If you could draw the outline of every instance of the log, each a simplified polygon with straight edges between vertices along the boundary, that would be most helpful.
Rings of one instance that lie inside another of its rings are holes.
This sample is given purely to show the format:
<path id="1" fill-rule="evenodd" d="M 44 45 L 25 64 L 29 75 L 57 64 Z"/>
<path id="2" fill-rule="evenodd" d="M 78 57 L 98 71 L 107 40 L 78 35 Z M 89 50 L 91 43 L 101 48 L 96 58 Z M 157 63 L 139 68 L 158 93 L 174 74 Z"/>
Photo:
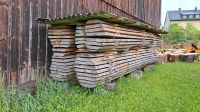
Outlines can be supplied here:
<path id="1" fill-rule="evenodd" d="M 194 53 L 198 53 L 196 54 L 200 55 L 200 49 L 198 49 L 194 51 L 196 52 Z"/>
<path id="2" fill-rule="evenodd" d="M 183 46 L 183 50 L 184 48 L 188 54 L 189 53 L 195 52 L 195 48 L 194 48 L 192 43 L 188 42 L 184 42 L 186 43 L 183 43 L 182 48 Z"/>
<path id="3" fill-rule="evenodd" d="M 178 54 L 168 54 L 167 57 L 169 62 L 175 62 L 180 61 L 180 56 L 182 55 Z"/>
<path id="4" fill-rule="evenodd" d="M 199 61 L 198 56 L 198 54 L 196 53 L 189 53 L 181 55 L 181 61 L 191 63 Z"/>
<path id="5" fill-rule="evenodd" d="M 186 52 L 186 50 L 184 49 L 166 49 L 164 50 L 165 54 L 185 54 Z"/>
<path id="6" fill-rule="evenodd" d="M 193 43 L 193 44 L 196 49 L 200 49 L 200 42 L 197 42 Z"/>

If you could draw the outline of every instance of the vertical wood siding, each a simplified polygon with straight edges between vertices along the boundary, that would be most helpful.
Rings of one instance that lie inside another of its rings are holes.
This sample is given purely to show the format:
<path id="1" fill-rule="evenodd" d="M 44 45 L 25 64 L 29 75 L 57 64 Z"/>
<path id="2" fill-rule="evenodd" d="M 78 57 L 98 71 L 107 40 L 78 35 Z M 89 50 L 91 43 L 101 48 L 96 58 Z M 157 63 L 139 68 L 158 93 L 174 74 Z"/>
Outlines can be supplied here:
<path id="1" fill-rule="evenodd" d="M 8 6 L 2 2 L 0 2 L 0 71 L 6 71 L 7 69 L 7 59 L 8 55 L 7 57 L 8 48 L 7 44 L 8 42 L 7 38 L 8 30 L 7 32 L 8 26 L 9 25 L 3 23 L 8 23 Z M 6 80 L 5 79 L 3 84 L 6 85 L 7 85 L 8 79 L 7 81 L 8 77 L 6 74 L 1 74 L 0 72 L 0 78 L 5 78 Z"/>
<path id="2" fill-rule="evenodd" d="M 4 77 L 4 84 L 7 85 L 12 83 L 17 85 L 33 79 L 43 74 L 47 75 L 49 70 L 50 62 L 50 58 L 52 54 L 50 42 L 47 38 L 47 30 L 48 26 L 39 24 L 37 24 L 35 20 L 40 17 L 45 18 L 60 18 L 66 16 L 77 14 L 92 12 L 105 11 L 116 14 L 118 16 L 136 20 L 147 23 L 153 26 L 159 27 L 160 25 L 161 4 L 161 0 L 0 0 L 0 65 L 1 77 Z"/>

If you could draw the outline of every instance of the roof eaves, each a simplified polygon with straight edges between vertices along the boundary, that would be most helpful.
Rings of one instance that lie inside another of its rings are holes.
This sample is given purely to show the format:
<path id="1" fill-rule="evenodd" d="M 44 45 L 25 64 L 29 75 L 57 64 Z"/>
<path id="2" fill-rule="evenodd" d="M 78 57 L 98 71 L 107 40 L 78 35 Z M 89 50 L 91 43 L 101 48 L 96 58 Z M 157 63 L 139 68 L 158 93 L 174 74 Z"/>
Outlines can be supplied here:
<path id="1" fill-rule="evenodd" d="M 167 33 L 167 32 L 152 26 L 144 23 L 133 20 L 132 20 L 125 18 L 120 18 L 117 16 L 113 14 L 107 12 L 101 11 L 102 12 L 95 13 L 91 13 L 75 15 L 67 17 L 62 18 L 50 19 L 42 18 L 38 18 L 37 21 L 38 23 L 54 25 L 75 25 L 86 22 L 86 21 L 94 19 L 97 19 L 112 23 L 124 25 L 125 26 L 138 28 L 144 30 L 150 31 L 150 32 L 163 34 Z"/>

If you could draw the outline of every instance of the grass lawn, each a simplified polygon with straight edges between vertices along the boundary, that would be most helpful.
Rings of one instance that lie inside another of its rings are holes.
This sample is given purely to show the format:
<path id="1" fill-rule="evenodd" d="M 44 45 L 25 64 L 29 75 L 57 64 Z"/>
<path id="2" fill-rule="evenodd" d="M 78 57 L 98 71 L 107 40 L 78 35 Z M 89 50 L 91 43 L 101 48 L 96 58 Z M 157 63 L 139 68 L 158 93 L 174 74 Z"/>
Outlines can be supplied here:
<path id="1" fill-rule="evenodd" d="M 38 90 L 35 98 L 28 94 L 24 93 L 14 98 L 9 103 L 9 96 L 14 96 L 15 94 L 14 90 L 6 92 L 1 90 L 0 110 L 4 112 L 8 111 L 12 109 L 13 112 L 41 112 L 45 111 L 50 112 L 73 112 L 71 111 L 80 112 L 93 112 L 97 111 L 102 112 L 134 112 L 132 111 L 141 112 L 159 111 L 170 112 L 174 112 L 178 111 L 183 112 L 200 112 L 200 63 L 195 63 L 191 64 L 179 62 L 175 63 L 169 63 L 162 65 L 156 65 L 155 70 L 149 71 L 145 71 L 144 75 L 141 80 L 136 80 L 130 77 L 123 77 L 116 81 L 118 85 L 118 89 L 114 92 L 106 91 L 100 86 L 93 90 L 88 90 L 72 84 L 65 84 L 50 80 L 46 82 L 43 80 L 38 81 Z"/>

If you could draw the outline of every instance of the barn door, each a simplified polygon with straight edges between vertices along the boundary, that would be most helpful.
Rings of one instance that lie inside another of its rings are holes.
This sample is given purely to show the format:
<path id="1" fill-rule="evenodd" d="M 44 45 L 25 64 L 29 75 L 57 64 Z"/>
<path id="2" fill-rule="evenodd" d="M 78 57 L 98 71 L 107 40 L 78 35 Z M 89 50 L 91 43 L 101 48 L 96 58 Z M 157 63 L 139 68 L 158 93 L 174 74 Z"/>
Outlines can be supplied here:
<path id="1" fill-rule="evenodd" d="M 7 85 L 7 82 L 10 82 L 8 81 L 9 77 L 6 75 L 7 67 L 7 51 L 8 47 L 7 44 L 8 46 L 7 42 L 8 44 L 7 37 L 7 33 L 8 33 L 7 31 L 8 27 L 7 29 L 8 24 L 7 26 L 8 22 L 8 5 L 4 2 L 0 1 L 0 77 L 1 81 L 3 78 L 4 82 L 4 85 Z"/>

